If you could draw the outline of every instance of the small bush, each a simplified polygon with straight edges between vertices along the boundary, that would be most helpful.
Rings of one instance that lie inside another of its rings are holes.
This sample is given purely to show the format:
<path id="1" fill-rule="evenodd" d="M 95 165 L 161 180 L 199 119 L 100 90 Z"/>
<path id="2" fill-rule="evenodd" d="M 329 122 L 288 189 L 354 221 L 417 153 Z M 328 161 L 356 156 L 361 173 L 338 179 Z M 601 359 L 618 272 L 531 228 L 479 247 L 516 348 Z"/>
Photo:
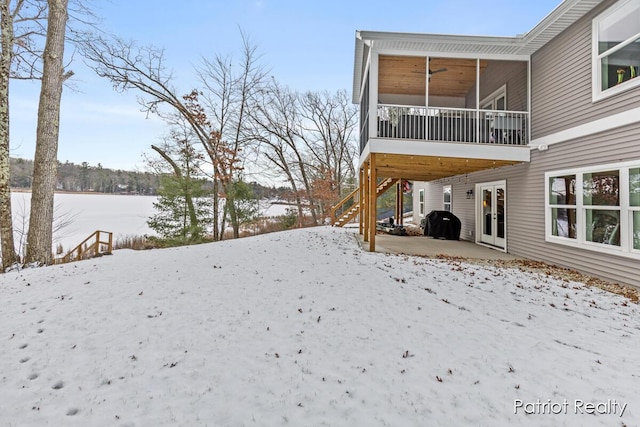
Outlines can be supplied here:
<path id="1" fill-rule="evenodd" d="M 157 244 L 157 238 L 153 237 L 146 236 L 138 236 L 126 235 L 128 236 L 121 237 L 116 240 L 113 245 L 113 250 L 122 249 L 144 250 L 149 249 L 157 248 L 162 247 Z"/>

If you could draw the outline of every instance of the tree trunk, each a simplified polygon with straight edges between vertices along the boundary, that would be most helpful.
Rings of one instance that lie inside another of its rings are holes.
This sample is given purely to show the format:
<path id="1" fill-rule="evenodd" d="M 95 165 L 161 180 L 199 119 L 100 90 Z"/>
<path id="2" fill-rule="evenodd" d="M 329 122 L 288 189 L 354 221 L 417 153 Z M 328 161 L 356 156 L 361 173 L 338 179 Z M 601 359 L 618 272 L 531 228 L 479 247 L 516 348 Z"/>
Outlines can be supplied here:
<path id="1" fill-rule="evenodd" d="M 43 61 L 43 76 L 39 103 L 31 205 L 29 228 L 25 263 L 52 264 L 52 246 L 54 197 L 57 169 L 57 157 L 61 99 L 63 84 L 66 78 L 63 65 L 65 34 L 68 11 L 68 0 L 48 0 L 49 11 L 46 40 Z"/>
<path id="2" fill-rule="evenodd" d="M 151 148 L 155 151 L 166 161 L 170 164 L 174 171 L 174 174 L 181 182 L 186 183 L 184 194 L 187 211 L 190 224 L 191 233 L 190 238 L 195 238 L 194 231 L 193 233 L 194 228 L 198 226 L 199 222 L 198 217 L 197 217 L 189 183 L 190 177 L 184 177 L 180 168 L 172 158 L 163 150 L 155 145 L 151 145 Z M 186 222 L 183 230 L 183 235 L 186 230 Z M 186 215 L 184 220 L 186 221 Z"/>
<path id="3" fill-rule="evenodd" d="M 9 87 L 10 69 L 12 57 L 13 37 L 13 21 L 9 12 L 9 1 L 1 1 L 0 6 L 1 50 L 0 57 L 0 232 L 2 271 L 18 261 L 15 250 L 13 231 L 10 184 L 9 147 Z"/>

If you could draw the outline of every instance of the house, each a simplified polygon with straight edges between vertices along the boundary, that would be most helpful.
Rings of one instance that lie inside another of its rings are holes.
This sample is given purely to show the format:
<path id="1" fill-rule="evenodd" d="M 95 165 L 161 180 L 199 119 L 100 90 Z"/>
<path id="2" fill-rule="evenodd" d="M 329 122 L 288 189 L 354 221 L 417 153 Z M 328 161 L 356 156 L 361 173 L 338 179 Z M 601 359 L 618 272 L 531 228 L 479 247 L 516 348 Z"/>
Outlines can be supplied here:
<path id="1" fill-rule="evenodd" d="M 356 31 L 353 102 L 360 105 L 360 186 L 353 195 L 352 209 L 344 211 L 344 218 L 360 215 L 360 232 L 371 250 L 375 250 L 375 210 L 367 207 L 374 206 L 379 192 L 403 179 L 413 181 L 415 223 L 432 210 L 451 210 L 462 222 L 461 238 L 519 256 L 567 267 L 616 282 L 640 286 L 640 77 L 640 0 L 565 0 L 528 33 L 513 37 L 493 37 Z"/>

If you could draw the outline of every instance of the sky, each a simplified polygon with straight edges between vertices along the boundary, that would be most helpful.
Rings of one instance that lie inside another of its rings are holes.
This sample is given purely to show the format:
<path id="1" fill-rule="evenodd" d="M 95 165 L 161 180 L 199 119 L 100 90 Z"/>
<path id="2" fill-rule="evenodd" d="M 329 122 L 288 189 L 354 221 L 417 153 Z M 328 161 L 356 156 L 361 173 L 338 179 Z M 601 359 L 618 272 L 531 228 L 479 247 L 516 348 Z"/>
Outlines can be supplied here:
<path id="1" fill-rule="evenodd" d="M 351 93 L 356 30 L 454 34 L 514 36 L 529 31 L 559 4 L 560 0 L 519 1 L 507 0 L 410 0 L 399 2 L 372 0 L 367 1 L 233 0 L 135 0 L 90 0 L 93 11 L 101 19 L 100 28 L 124 39 L 164 48 L 177 92 L 187 93 L 198 84 L 194 69 L 203 59 L 223 55 L 240 56 L 241 29 L 257 47 L 261 62 L 280 83 L 299 91 L 346 90 Z M 159 143 L 166 130 L 163 122 L 140 111 L 135 92 L 115 93 L 109 82 L 96 76 L 83 62 L 78 52 L 68 48 L 65 55 L 72 62 L 68 68 L 75 72 L 71 88 L 65 88 L 63 93 L 58 158 L 61 162 L 88 163 L 114 169 L 144 170 L 143 153 L 151 152 L 149 145 Z M 11 157 L 33 158 L 34 150 L 39 86 L 37 82 L 12 81 L 10 89 Z"/>
<path id="2" fill-rule="evenodd" d="M 625 297 L 587 286 L 574 276 L 566 280 L 542 269 L 528 273 L 525 263 L 503 267 L 448 260 L 365 252 L 358 245 L 354 229 L 315 227 L 208 244 L 145 251 L 117 250 L 112 255 L 64 265 L 24 269 L 0 274 L 0 402 L 1 426 L 374 426 L 636 426 L 640 424 L 640 351 L 640 306 Z"/>

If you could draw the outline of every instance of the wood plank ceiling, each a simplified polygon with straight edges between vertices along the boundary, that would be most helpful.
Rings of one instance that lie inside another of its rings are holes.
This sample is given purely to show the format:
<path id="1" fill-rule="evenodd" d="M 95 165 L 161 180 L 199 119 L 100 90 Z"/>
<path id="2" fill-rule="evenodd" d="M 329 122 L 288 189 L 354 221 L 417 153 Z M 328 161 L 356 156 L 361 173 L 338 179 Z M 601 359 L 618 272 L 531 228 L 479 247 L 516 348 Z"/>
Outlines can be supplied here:
<path id="1" fill-rule="evenodd" d="M 400 56 L 388 56 L 380 55 L 379 60 L 379 94 L 424 95 L 426 92 L 426 77 L 427 69 L 425 57 Z M 446 71 L 435 73 L 431 75 L 429 90 L 430 96 L 465 97 L 474 86 L 476 81 L 476 59 L 430 58 L 430 69 L 434 71 L 446 68 Z M 480 73 L 487 67 L 487 60 L 480 60 Z"/>
<path id="2" fill-rule="evenodd" d="M 495 160 L 430 156 L 387 154 L 377 153 L 375 159 L 376 171 L 377 177 L 404 179 L 420 181 L 429 181 L 457 175 L 461 175 L 487 169 L 490 169 L 520 163 L 515 161 Z"/>

